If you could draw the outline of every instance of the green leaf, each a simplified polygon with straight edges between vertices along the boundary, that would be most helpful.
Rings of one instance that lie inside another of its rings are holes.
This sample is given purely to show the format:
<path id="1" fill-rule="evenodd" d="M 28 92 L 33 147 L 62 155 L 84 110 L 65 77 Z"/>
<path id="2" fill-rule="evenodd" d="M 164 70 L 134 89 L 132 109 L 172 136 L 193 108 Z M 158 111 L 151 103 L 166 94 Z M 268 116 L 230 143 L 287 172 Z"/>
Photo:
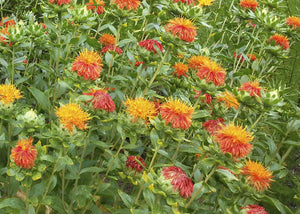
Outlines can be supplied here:
<path id="1" fill-rule="evenodd" d="M 129 208 L 131 208 L 134 203 L 134 202 L 133 198 L 126 193 L 120 190 L 118 190 L 118 193 L 125 205 Z"/>
<path id="2" fill-rule="evenodd" d="M 152 191 L 150 189 L 146 188 L 143 190 L 143 194 L 145 201 L 146 199 L 147 205 L 149 205 L 151 208 L 152 210 L 155 204 L 155 198 L 156 198 Z"/>
<path id="3" fill-rule="evenodd" d="M 211 112 L 207 110 L 198 110 L 200 111 L 195 111 L 195 114 L 193 115 L 193 119 L 203 118 L 208 117 L 210 116 Z"/>
<path id="4" fill-rule="evenodd" d="M 226 179 L 230 181 L 235 180 L 237 181 L 238 180 L 235 175 L 234 175 L 229 171 L 225 169 L 218 169 L 215 171 L 219 173 L 224 176 L 225 176 Z"/>
<path id="5" fill-rule="evenodd" d="M 32 87 L 31 87 L 28 89 L 37 101 L 41 106 L 43 110 L 47 111 L 49 108 L 48 98 L 47 97 L 43 92 L 36 88 Z"/>
<path id="6" fill-rule="evenodd" d="M 24 210 L 26 207 L 25 203 L 20 199 L 18 198 L 9 198 L 5 199 L 1 201 L 0 202 L 0 209 L 2 209 L 8 207 L 9 207 L 20 210 Z"/>
<path id="7" fill-rule="evenodd" d="M 298 147 L 300 147 L 300 141 L 296 141 L 288 140 L 284 142 L 286 144 Z"/>
<path id="8" fill-rule="evenodd" d="M 61 157 L 59 161 L 57 166 L 56 171 L 60 171 L 61 170 L 67 165 L 73 165 L 73 161 L 70 157 L 66 156 L 65 157 Z"/>
<path id="9" fill-rule="evenodd" d="M 96 167 L 87 167 L 89 168 L 85 168 L 81 170 L 80 174 L 86 173 L 89 172 L 98 173 L 106 171 L 107 170 L 102 168 Z"/>

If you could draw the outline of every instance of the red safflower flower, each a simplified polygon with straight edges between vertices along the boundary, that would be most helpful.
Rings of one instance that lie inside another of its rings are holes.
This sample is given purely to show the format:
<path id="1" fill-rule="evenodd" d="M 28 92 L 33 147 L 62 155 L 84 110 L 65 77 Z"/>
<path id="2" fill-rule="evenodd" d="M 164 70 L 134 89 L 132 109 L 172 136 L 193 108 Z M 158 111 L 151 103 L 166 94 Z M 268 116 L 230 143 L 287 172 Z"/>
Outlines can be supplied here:
<path id="1" fill-rule="evenodd" d="M 136 61 L 135 64 L 135 66 L 140 66 L 138 65 L 143 64 L 143 62 L 141 61 Z"/>
<path id="2" fill-rule="evenodd" d="M 169 99 L 168 101 L 160 105 L 160 113 L 162 117 L 165 121 L 166 126 L 170 123 L 171 123 L 173 128 L 188 129 L 192 123 L 192 116 L 194 111 L 194 107 L 189 106 L 180 100 L 176 99 Z"/>
<path id="3" fill-rule="evenodd" d="M 128 156 L 126 162 L 126 167 L 129 168 L 130 168 L 136 171 L 136 172 L 140 172 L 144 171 L 144 168 L 140 165 L 142 164 L 145 168 L 146 166 L 146 165 L 143 158 L 141 157 L 132 156 Z M 137 160 L 140 162 L 139 164 L 137 161 Z"/>
<path id="4" fill-rule="evenodd" d="M 75 61 L 74 61 L 72 66 L 71 71 L 77 71 L 77 73 L 78 75 L 83 77 L 86 80 L 95 80 L 100 77 L 100 72 L 101 74 L 103 63 L 102 65 L 102 60 L 99 54 L 93 51 L 83 50 L 85 51 L 81 51 L 78 57 L 76 57 Z"/>
<path id="5" fill-rule="evenodd" d="M 113 51 L 119 54 L 120 55 L 121 55 L 123 51 L 122 50 L 122 49 L 117 46 L 113 45 L 107 45 L 105 46 L 104 46 L 100 52 L 102 54 L 106 53 L 108 51 Z"/>
<path id="6" fill-rule="evenodd" d="M 221 93 L 221 94 L 217 96 L 217 100 L 218 102 L 223 101 L 225 102 L 225 104 L 228 108 L 232 107 L 236 109 L 238 109 L 240 104 L 233 94 L 231 92 L 227 92 L 227 91 L 223 93 Z"/>
<path id="7" fill-rule="evenodd" d="M 246 209 L 246 211 L 247 209 L 246 214 L 267 214 L 269 213 L 265 211 L 264 207 L 263 207 L 256 205 L 249 205 L 245 207 L 240 208 L 242 209 Z"/>
<path id="8" fill-rule="evenodd" d="M 236 55 L 236 52 L 234 52 L 233 55 L 234 57 L 240 60 L 240 62 L 243 62 L 244 60 L 244 56 L 243 58 L 242 54 Z"/>
<path id="9" fill-rule="evenodd" d="M 25 139 L 18 141 L 18 142 L 15 148 L 12 148 L 11 152 L 11 156 L 16 165 L 22 167 L 20 168 L 25 168 L 29 169 L 33 167 L 34 166 L 34 162 L 36 158 L 37 154 L 37 151 L 32 144 L 33 140 L 34 139 L 28 138 L 30 139 Z"/>
<path id="10" fill-rule="evenodd" d="M 284 50 L 289 48 L 289 40 L 288 38 L 284 36 L 279 34 L 276 34 L 272 36 L 271 37 L 268 41 L 269 43 L 272 39 L 273 40 L 277 43 L 275 44 L 278 44 L 283 47 L 283 51 Z"/>
<path id="11" fill-rule="evenodd" d="M 194 3 L 195 6 L 196 2 L 193 0 L 174 0 L 174 3 L 180 2 L 179 1 L 183 3 L 187 3 L 187 5 L 189 5 L 193 3 Z"/>
<path id="12" fill-rule="evenodd" d="M 247 26 L 254 28 L 256 25 L 254 23 L 253 24 L 251 20 L 247 20 L 248 22 Z"/>
<path id="13" fill-rule="evenodd" d="M 259 82 L 253 81 L 254 82 L 249 82 L 243 83 L 239 89 L 239 90 L 243 90 L 249 92 L 250 92 L 250 96 L 252 97 L 253 96 L 257 96 L 261 97 L 260 90 L 261 92 L 262 87 L 259 87 Z"/>
<path id="14" fill-rule="evenodd" d="M 100 38 L 99 40 L 100 44 L 109 45 L 115 45 L 116 41 L 115 42 L 115 37 L 113 35 L 104 33 Z"/>
<path id="15" fill-rule="evenodd" d="M 256 189 L 256 190 L 261 191 L 268 189 L 270 187 L 270 183 L 273 181 L 272 178 L 273 177 L 271 172 L 269 172 L 262 164 L 250 160 L 246 162 L 246 166 L 242 168 L 242 170 L 241 174 L 247 175 L 246 179 L 248 183 Z"/>
<path id="16" fill-rule="evenodd" d="M 87 6 L 87 10 L 95 10 L 96 8 L 96 13 L 99 15 L 103 13 L 104 11 L 104 7 L 102 6 L 106 6 L 105 5 L 104 1 L 98 0 L 88 0 L 90 1 L 86 4 Z"/>
<path id="17" fill-rule="evenodd" d="M 253 54 L 247 54 L 247 57 L 252 61 L 254 61 L 258 58 Z"/>
<path id="18" fill-rule="evenodd" d="M 182 63 L 174 63 L 176 64 L 172 67 L 175 68 L 175 71 L 173 72 L 173 76 L 174 74 L 178 76 L 176 77 L 179 77 L 183 75 L 183 76 L 187 77 L 187 74 L 185 73 L 188 73 L 188 66 Z"/>
<path id="19" fill-rule="evenodd" d="M 136 10 L 138 10 L 136 9 L 140 6 L 141 2 L 138 0 L 111 0 L 113 4 L 114 3 L 121 9 L 127 8 L 125 9 L 129 10 L 131 9 Z"/>
<path id="20" fill-rule="evenodd" d="M 59 6 L 63 4 L 70 4 L 71 2 L 71 0 L 49 0 L 50 3 L 53 4 L 55 3 Z"/>
<path id="21" fill-rule="evenodd" d="M 170 32 L 174 35 L 172 36 L 177 36 L 182 40 L 186 41 L 187 42 L 193 42 L 197 34 L 196 30 L 196 26 L 194 26 L 192 22 L 188 19 L 180 18 L 178 17 L 171 20 L 169 20 L 169 22 L 165 27 L 167 32 Z"/>
<path id="22" fill-rule="evenodd" d="M 254 11 L 255 11 L 255 10 L 258 6 L 258 2 L 254 0 L 241 0 L 239 4 L 241 7 L 245 9 L 250 8 Z"/>
<path id="23" fill-rule="evenodd" d="M 154 47 L 154 45 L 156 45 L 158 49 L 162 52 L 163 52 L 163 47 L 160 42 L 157 41 L 152 39 L 146 39 L 148 40 L 144 40 L 140 42 L 139 41 L 139 46 L 142 47 L 143 47 L 149 51 L 151 51 L 155 53 L 157 53 L 157 52 Z"/>
<path id="24" fill-rule="evenodd" d="M 190 197 L 193 192 L 193 183 L 190 178 L 188 178 L 186 174 L 181 168 L 173 166 L 169 166 L 171 167 L 164 167 L 162 171 L 162 173 L 165 179 L 170 180 L 172 185 L 173 185 L 173 191 L 179 191 L 180 195 L 185 198 L 186 198 Z"/>
<path id="25" fill-rule="evenodd" d="M 104 110 L 108 112 L 114 112 L 115 108 L 115 104 L 112 99 L 110 95 L 108 94 L 107 90 L 101 89 L 97 90 L 93 89 L 91 89 L 90 88 L 89 93 L 82 93 L 85 95 L 90 95 L 94 97 L 90 100 L 93 104 L 93 108 L 95 109 Z"/>
<path id="26" fill-rule="evenodd" d="M 236 158 L 240 158 L 245 157 L 249 154 L 253 147 L 253 145 L 249 142 L 253 140 L 253 138 L 252 134 L 247 131 L 240 126 L 236 126 L 235 127 L 233 123 L 228 124 L 230 125 L 224 126 L 220 129 L 220 130 L 216 132 L 214 136 L 214 140 L 220 145 L 220 148 L 223 153 L 230 153 L 234 159 Z"/>
<path id="27" fill-rule="evenodd" d="M 223 126 L 225 126 L 224 121 L 226 121 L 222 118 L 218 118 L 217 120 L 209 120 L 205 122 L 204 122 L 202 126 L 212 135 L 215 135 L 218 131 L 222 129 Z"/>
<path id="28" fill-rule="evenodd" d="M 4 27 L 7 28 L 10 26 L 16 25 L 15 24 L 15 23 L 13 19 L 6 21 L 9 17 L 6 17 L 2 18 L 2 19 L 0 23 L 0 26 L 3 27 L 3 23 L 4 23 Z"/>
<path id="29" fill-rule="evenodd" d="M 223 85 L 225 81 L 225 73 L 224 69 L 215 62 L 206 60 L 202 63 L 204 64 L 201 66 L 196 74 L 200 79 L 202 79 L 206 78 L 206 82 L 208 82 L 213 81 L 213 82 L 216 86 Z"/>
<path id="30" fill-rule="evenodd" d="M 286 24 L 289 25 L 293 26 L 293 28 L 298 28 L 296 27 L 300 28 L 300 19 L 299 17 L 291 16 L 292 17 L 288 17 L 286 20 Z"/>

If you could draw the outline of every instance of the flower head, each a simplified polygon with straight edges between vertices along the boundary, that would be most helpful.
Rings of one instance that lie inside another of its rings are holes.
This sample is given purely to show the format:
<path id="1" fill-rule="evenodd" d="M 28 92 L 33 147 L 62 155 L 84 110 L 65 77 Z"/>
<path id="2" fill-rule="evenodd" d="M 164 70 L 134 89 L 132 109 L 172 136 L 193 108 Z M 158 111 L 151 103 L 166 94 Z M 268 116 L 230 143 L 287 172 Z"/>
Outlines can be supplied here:
<path id="1" fill-rule="evenodd" d="M 189 60 L 188 66 L 192 69 L 200 69 L 203 64 L 208 61 L 210 61 L 210 59 L 208 57 L 204 56 L 192 56 Z"/>
<path id="2" fill-rule="evenodd" d="M 187 77 L 188 70 L 188 66 L 182 63 L 174 63 L 176 64 L 172 67 L 175 68 L 175 71 L 172 73 L 178 76 L 176 77 L 179 77 L 183 75 L 183 76 Z"/>
<path id="3" fill-rule="evenodd" d="M 170 99 L 165 102 L 166 103 L 161 104 L 160 109 L 160 113 L 166 124 L 167 126 L 170 122 L 171 123 L 173 128 L 188 129 L 192 123 L 192 116 L 194 112 L 194 108 L 190 106 L 189 106 L 182 101 L 178 99 Z"/>
<path id="4" fill-rule="evenodd" d="M 239 90 L 243 90 L 249 92 L 250 92 L 250 96 L 257 96 L 261 97 L 260 90 L 261 92 L 262 87 L 259 86 L 259 82 L 254 81 L 252 82 L 247 82 L 243 83 L 239 89 Z"/>
<path id="5" fill-rule="evenodd" d="M 100 38 L 99 40 L 100 44 L 109 45 L 115 45 L 116 41 L 115 42 L 115 37 L 113 35 L 104 33 Z"/>
<path id="6" fill-rule="evenodd" d="M 122 54 L 123 50 L 117 46 L 113 45 L 105 45 L 100 52 L 102 54 L 106 53 L 108 51 L 113 51 L 119 54 L 120 55 Z"/>
<path id="7" fill-rule="evenodd" d="M 245 9 L 250 8 L 254 11 L 255 11 L 255 10 L 258 6 L 258 2 L 254 0 L 241 0 L 239 4 L 241 7 Z"/>
<path id="8" fill-rule="evenodd" d="M 223 93 L 221 93 L 221 94 L 217 96 L 217 100 L 218 102 L 223 101 L 225 102 L 225 104 L 228 108 L 233 107 L 233 108 L 238 109 L 238 108 L 240 104 L 235 97 L 231 92 L 227 92 L 227 91 Z"/>
<path id="9" fill-rule="evenodd" d="M 244 56 L 243 58 L 242 54 L 237 55 L 235 51 L 233 54 L 233 56 L 239 60 L 241 61 L 239 62 L 243 62 L 244 60 Z"/>
<path id="10" fill-rule="evenodd" d="M 222 118 L 218 118 L 217 120 L 209 120 L 205 122 L 204 122 L 202 126 L 212 135 L 215 135 L 218 131 L 222 129 L 223 126 L 225 126 L 224 121 L 226 121 Z"/>
<path id="11" fill-rule="evenodd" d="M 268 41 L 269 42 L 273 41 L 272 40 L 276 42 L 277 46 L 279 44 L 282 48 L 283 46 L 283 50 L 288 49 L 289 47 L 289 40 L 288 38 L 284 36 L 279 34 L 276 34 L 272 36 L 271 37 Z"/>
<path id="12" fill-rule="evenodd" d="M 49 0 L 50 3 L 53 4 L 55 3 L 59 6 L 63 4 L 70 4 L 71 2 L 71 0 Z"/>
<path id="13" fill-rule="evenodd" d="M 83 77 L 86 80 L 95 80 L 100 77 L 100 72 L 101 74 L 103 63 L 102 65 L 102 60 L 100 56 L 100 55 L 93 51 L 83 50 L 85 51 L 81 51 L 78 57 L 76 57 L 75 61 L 74 61 L 72 66 L 71 71 L 77 71 L 77 73 L 78 75 Z"/>
<path id="14" fill-rule="evenodd" d="M 253 140 L 253 138 L 252 134 L 244 129 L 240 126 L 236 126 L 232 123 L 228 124 L 230 125 L 224 126 L 214 135 L 214 139 L 220 146 L 221 151 L 224 153 L 228 153 L 232 154 L 233 158 L 240 158 L 245 157 L 249 154 L 253 147 L 253 145 L 249 142 Z"/>
<path id="15" fill-rule="evenodd" d="M 214 0 L 198 0 L 200 6 L 209 6 L 213 4 Z"/>
<path id="16" fill-rule="evenodd" d="M 181 168 L 173 166 L 169 166 L 171 167 L 164 167 L 162 171 L 162 174 L 166 180 L 170 180 L 172 185 L 173 185 L 173 191 L 179 191 L 180 195 L 185 198 L 186 198 L 190 197 L 193 192 L 193 183 L 190 178 L 188 178 L 186 174 Z"/>
<path id="17" fill-rule="evenodd" d="M 292 17 L 288 17 L 286 20 L 286 24 L 289 25 L 293 26 L 293 28 L 298 28 L 296 27 L 300 28 L 300 19 L 299 17 L 291 16 Z"/>
<path id="18" fill-rule="evenodd" d="M 257 58 L 255 54 L 247 54 L 247 56 L 251 61 L 255 61 Z"/>
<path id="19" fill-rule="evenodd" d="M 151 51 L 155 53 L 157 53 L 157 52 L 154 47 L 155 44 L 157 48 L 162 52 L 163 52 L 163 47 L 160 42 L 157 41 L 152 39 L 146 39 L 148 40 L 144 40 L 140 42 L 139 41 L 139 46 L 143 47 L 149 51 Z"/>
<path id="20" fill-rule="evenodd" d="M 192 22 L 189 19 L 181 18 L 178 17 L 168 21 L 170 22 L 165 27 L 167 32 L 170 32 L 174 35 L 172 36 L 177 36 L 182 40 L 186 41 L 187 42 L 193 42 L 197 34 L 196 30 L 196 26 L 194 26 Z"/>
<path id="21" fill-rule="evenodd" d="M 240 208 L 243 209 L 247 210 L 246 213 L 247 214 L 267 214 L 269 213 L 265 211 L 264 207 L 263 207 L 256 205 L 251 205 L 249 204 L 248 206 Z"/>
<path id="22" fill-rule="evenodd" d="M 215 62 L 206 60 L 202 63 L 204 64 L 199 68 L 197 73 L 195 74 L 201 79 L 202 79 L 206 78 L 206 82 L 208 82 L 213 81 L 213 82 L 216 86 L 223 85 L 225 81 L 225 73 L 224 69 Z"/>
<path id="23" fill-rule="evenodd" d="M 256 190 L 261 191 L 268 189 L 270 187 L 270 183 L 273 181 L 272 178 L 273 177 L 271 172 L 269 172 L 262 164 L 250 160 L 246 162 L 246 166 L 242 168 L 242 172 L 241 174 L 247 175 L 246 179 L 248 183 L 256 189 Z"/>
<path id="24" fill-rule="evenodd" d="M 143 158 L 141 157 L 133 156 L 129 156 L 127 157 L 126 166 L 128 168 L 130 168 L 136 171 L 137 172 L 142 172 L 144 170 L 143 165 L 145 168 L 146 166 L 146 165 Z M 142 163 L 143 166 L 141 166 Z"/>
<path id="25" fill-rule="evenodd" d="M 197 3 L 193 0 L 174 0 L 174 3 L 180 2 L 179 1 L 183 3 L 187 3 L 187 5 L 194 4 L 192 3 L 196 4 Z"/>
<path id="26" fill-rule="evenodd" d="M 154 103 L 142 97 L 137 97 L 139 98 L 132 99 L 128 98 L 124 103 L 124 104 L 127 108 L 126 111 L 135 118 L 132 120 L 134 121 L 138 118 L 145 119 L 143 120 L 147 121 L 154 118 L 157 114 L 156 113 L 156 107 Z"/>
<path id="27" fill-rule="evenodd" d="M 138 0 L 110 0 L 114 3 L 121 9 L 127 8 L 125 9 L 130 10 L 132 9 L 135 10 L 140 6 L 141 2 Z"/>
<path id="28" fill-rule="evenodd" d="M 75 126 L 80 129 L 86 129 L 86 122 L 90 119 L 89 117 L 90 115 L 82 110 L 80 106 L 76 104 L 73 103 L 69 103 L 57 109 L 56 114 L 60 121 L 64 127 L 64 128 L 68 129 L 71 134 L 73 130 L 73 126 Z"/>
<path id="29" fill-rule="evenodd" d="M 0 23 L 1 28 L 2 27 L 9 28 L 7 27 L 15 25 L 15 23 L 13 19 L 8 20 L 8 21 L 6 20 L 10 18 L 9 17 L 6 17 L 2 18 L 2 19 Z M 4 27 L 3 25 L 4 23 Z"/>
<path id="30" fill-rule="evenodd" d="M 0 85 L 0 102 L 3 102 L 5 106 L 6 105 L 7 105 L 14 102 L 16 98 L 17 99 L 21 99 L 22 97 L 22 96 L 20 92 L 14 85 L 8 84 L 4 84 Z"/>
<path id="31" fill-rule="evenodd" d="M 87 10 L 95 10 L 95 8 L 98 15 L 99 13 L 99 15 L 103 13 L 104 11 L 104 7 L 102 6 L 106 6 L 105 5 L 104 1 L 98 0 L 88 0 L 90 1 L 86 4 Z"/>
<path id="32" fill-rule="evenodd" d="M 25 139 L 18 141 L 16 147 L 12 148 L 11 152 L 11 156 L 16 165 L 22 167 L 20 168 L 25 168 L 29 169 L 33 167 L 34 166 L 34 162 L 37 155 L 37 150 L 32 145 L 33 139 L 29 138 L 30 139 Z"/>
<path id="33" fill-rule="evenodd" d="M 108 112 L 114 112 L 115 110 L 115 104 L 112 99 L 110 95 L 108 94 L 107 90 L 102 89 L 94 90 L 96 89 L 91 89 L 90 88 L 89 93 L 82 93 L 85 95 L 89 95 L 93 96 L 92 100 L 91 100 L 94 109 L 104 110 Z"/>

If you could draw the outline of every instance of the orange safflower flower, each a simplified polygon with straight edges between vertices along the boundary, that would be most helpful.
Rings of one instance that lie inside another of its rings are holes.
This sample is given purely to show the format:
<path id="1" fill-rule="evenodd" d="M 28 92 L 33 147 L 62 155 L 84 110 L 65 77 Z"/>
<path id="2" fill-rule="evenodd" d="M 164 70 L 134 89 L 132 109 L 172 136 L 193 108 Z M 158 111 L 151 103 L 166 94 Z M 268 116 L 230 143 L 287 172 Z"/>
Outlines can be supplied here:
<path id="1" fill-rule="evenodd" d="M 269 43 L 272 39 L 273 40 L 277 43 L 275 44 L 278 44 L 283 47 L 283 50 L 287 49 L 288 47 L 289 49 L 289 40 L 288 38 L 284 36 L 279 34 L 276 34 L 272 36 L 271 37 L 268 41 Z"/>
<path id="2" fill-rule="evenodd" d="M 127 98 L 127 99 L 124 103 L 124 104 L 127 108 L 126 110 L 128 114 L 132 115 L 134 117 L 133 120 L 134 121 L 135 121 L 139 118 L 144 119 L 146 122 L 151 119 L 155 118 L 157 114 L 156 111 L 156 107 L 154 103 L 148 100 L 143 97 L 139 97 L 134 99 Z"/>
<path id="3" fill-rule="evenodd" d="M 17 99 L 21 99 L 22 97 L 22 96 L 20 92 L 14 85 L 8 84 L 4 84 L 0 85 L 0 102 L 3 102 L 5 106 L 6 105 L 7 105 L 14 102 L 16 98 Z"/>
<path id="4" fill-rule="evenodd" d="M 246 179 L 248 183 L 256 189 L 256 190 L 261 191 L 268 189 L 270 187 L 270 183 L 273 181 L 272 178 L 273 177 L 271 172 L 269 172 L 262 164 L 250 160 L 246 162 L 246 166 L 242 168 L 242 170 L 241 174 L 247 175 Z"/>
<path id="5" fill-rule="evenodd" d="M 64 128 L 68 129 L 71 134 L 73 130 L 73 126 L 75 126 L 80 129 L 86 129 L 86 122 L 91 119 L 88 117 L 90 116 L 89 114 L 83 111 L 79 105 L 73 103 L 69 103 L 57 109 L 56 114 Z"/>
<path id="6" fill-rule="evenodd" d="M 225 102 L 225 104 L 228 108 L 233 107 L 233 108 L 238 109 L 238 108 L 240 104 L 235 97 L 231 92 L 227 92 L 227 91 L 223 93 L 221 93 L 221 94 L 217 96 L 217 100 L 218 102 L 223 101 Z"/>
<path id="7" fill-rule="evenodd" d="M 106 6 L 105 5 L 104 1 L 98 0 L 89 0 L 88 4 L 87 2 L 86 4 L 87 10 L 93 10 L 93 12 L 96 8 L 96 13 L 99 15 L 103 13 L 104 11 L 104 7 L 102 6 Z"/>
<path id="8" fill-rule="evenodd" d="M 141 2 L 138 0 L 110 0 L 113 2 L 111 3 L 114 3 L 121 9 L 127 8 L 125 9 L 130 10 L 132 9 L 135 10 L 140 6 Z"/>
<path id="9" fill-rule="evenodd" d="M 115 42 L 115 37 L 113 35 L 104 33 L 100 38 L 99 40 L 100 44 L 109 45 L 115 45 L 116 41 Z"/>
<path id="10" fill-rule="evenodd" d="M 81 51 L 78 57 L 76 57 L 75 61 L 74 61 L 72 66 L 71 71 L 77 71 L 77 73 L 78 75 L 83 77 L 86 80 L 95 80 L 99 77 L 102 70 L 102 66 L 103 66 L 101 57 L 100 56 L 100 55 L 93 51 L 83 50 L 85 51 Z"/>
<path id="11" fill-rule="evenodd" d="M 250 8 L 254 11 L 255 11 L 255 10 L 258 6 L 258 2 L 254 0 L 241 0 L 239 4 L 241 7 L 245 9 Z"/>
<path id="12" fill-rule="evenodd" d="M 228 124 L 230 125 L 224 126 L 214 135 L 214 139 L 220 146 L 221 151 L 224 153 L 230 153 L 234 159 L 236 158 L 240 158 L 245 157 L 249 154 L 253 147 L 253 145 L 249 143 L 253 140 L 253 137 L 251 133 L 242 128 L 242 126 L 236 126 L 232 123 Z"/>
<path id="13" fill-rule="evenodd" d="M 33 140 L 34 139 L 28 138 L 30 139 L 25 139 L 18 141 L 18 142 L 15 148 L 12 148 L 11 152 L 11 156 L 16 165 L 22 167 L 20 168 L 25 168 L 29 169 L 33 167 L 34 166 L 34 162 L 36 158 L 37 154 L 37 151 L 32 144 Z"/>
<path id="14" fill-rule="evenodd" d="M 50 3 L 53 4 L 55 3 L 59 6 L 63 4 L 70 4 L 71 2 L 71 0 L 49 0 Z"/>
<path id="15" fill-rule="evenodd" d="M 166 126 L 170 123 L 171 123 L 173 128 L 188 129 L 192 123 L 192 116 L 194 112 L 194 108 L 188 105 L 182 101 L 178 99 L 170 99 L 166 102 L 160 105 L 160 113 L 162 117 L 165 121 Z"/>
<path id="16" fill-rule="evenodd" d="M 176 64 L 172 67 L 176 70 L 172 73 L 178 76 L 176 77 L 179 77 L 183 75 L 183 76 L 187 77 L 187 74 L 185 73 L 188 73 L 188 66 L 182 63 L 174 63 Z"/>
<path id="17" fill-rule="evenodd" d="M 209 6 L 213 4 L 214 0 L 198 0 L 200 6 Z"/>
<path id="18" fill-rule="evenodd" d="M 291 16 L 292 17 L 288 17 L 286 20 L 286 24 L 289 25 L 293 26 L 293 28 L 298 28 L 296 27 L 300 28 L 300 19 L 299 17 Z"/>
<path id="19" fill-rule="evenodd" d="M 9 17 L 6 17 L 2 18 L 2 19 L 0 23 L 0 26 L 3 27 L 3 23 L 4 23 L 5 28 L 9 28 L 7 27 L 15 25 L 15 23 L 13 19 L 6 21 Z"/>
<path id="20" fill-rule="evenodd" d="M 182 40 L 189 42 L 193 42 L 197 34 L 196 30 L 196 26 L 194 26 L 192 22 L 188 19 L 180 18 L 178 17 L 171 20 L 169 20 L 169 22 L 165 27 L 167 32 L 170 32 L 174 35 L 172 36 L 177 36 Z"/>
<path id="21" fill-rule="evenodd" d="M 251 61 L 255 61 L 257 59 L 256 55 L 252 54 L 247 54 L 247 56 Z"/>
<path id="22" fill-rule="evenodd" d="M 204 56 L 192 56 L 189 60 L 188 66 L 192 69 L 200 69 L 203 64 L 208 61 L 210 61 L 210 59 L 208 57 Z"/>
<path id="23" fill-rule="evenodd" d="M 253 96 L 257 96 L 261 97 L 260 90 L 261 92 L 262 87 L 259 86 L 259 82 L 254 81 L 252 82 L 247 82 L 243 83 L 239 89 L 239 90 L 243 90 L 249 92 L 250 92 L 250 96 L 252 97 Z"/>
<path id="24" fill-rule="evenodd" d="M 115 108 L 115 104 L 112 99 L 110 95 L 108 94 L 107 90 L 102 89 L 94 90 L 96 89 L 91 89 L 90 88 L 89 93 L 82 93 L 85 95 L 90 95 L 94 97 L 90 100 L 92 102 L 94 110 L 95 109 L 104 110 L 108 112 L 114 112 Z"/>
<path id="25" fill-rule="evenodd" d="M 199 68 L 197 73 L 195 74 L 201 79 L 202 79 L 206 78 L 206 82 L 208 82 L 213 81 L 213 82 L 216 86 L 223 85 L 225 81 L 225 73 L 224 69 L 215 62 L 206 60 L 204 60 L 202 66 Z"/>

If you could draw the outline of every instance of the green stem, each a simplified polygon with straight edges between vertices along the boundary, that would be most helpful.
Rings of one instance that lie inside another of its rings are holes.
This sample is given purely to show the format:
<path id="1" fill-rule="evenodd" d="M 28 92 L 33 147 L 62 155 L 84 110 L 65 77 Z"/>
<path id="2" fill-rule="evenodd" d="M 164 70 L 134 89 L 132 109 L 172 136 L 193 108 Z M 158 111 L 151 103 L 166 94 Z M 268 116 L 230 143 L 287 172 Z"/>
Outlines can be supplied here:
<path id="1" fill-rule="evenodd" d="M 263 115 L 263 113 L 261 113 L 257 119 L 252 125 L 249 130 L 250 131 L 255 127 L 262 117 Z"/>
<path id="2" fill-rule="evenodd" d="M 180 145 L 181 145 L 181 141 L 179 141 L 175 152 L 172 158 L 172 162 L 174 163 L 176 157 L 179 151 Z"/>
<path id="3" fill-rule="evenodd" d="M 12 74 L 11 79 L 11 84 L 15 83 L 14 82 L 14 77 L 15 71 L 14 70 L 15 56 L 15 49 L 13 44 L 12 51 L 12 64 L 11 73 L 12 71 L 11 76 Z"/>
<path id="4" fill-rule="evenodd" d="M 279 163 L 281 165 L 285 160 L 288 156 L 294 147 L 294 146 L 291 145 L 282 157 L 282 158 Z"/>

